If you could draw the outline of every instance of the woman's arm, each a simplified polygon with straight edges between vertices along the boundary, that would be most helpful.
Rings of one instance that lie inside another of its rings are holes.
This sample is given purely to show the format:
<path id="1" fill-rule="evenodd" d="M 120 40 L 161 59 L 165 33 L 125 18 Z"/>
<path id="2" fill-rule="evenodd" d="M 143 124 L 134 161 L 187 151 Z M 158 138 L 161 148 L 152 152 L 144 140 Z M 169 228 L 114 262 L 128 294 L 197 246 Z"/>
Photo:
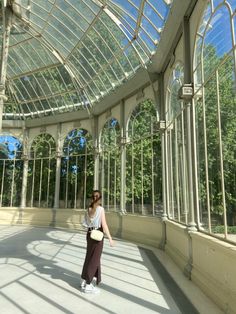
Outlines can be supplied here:
<path id="1" fill-rule="evenodd" d="M 101 218 L 101 222 L 103 230 L 107 236 L 109 240 L 110 244 L 110 246 L 114 246 L 114 242 L 110 234 L 110 233 L 106 220 L 105 213 L 104 209 L 102 209 Z"/>
<path id="2" fill-rule="evenodd" d="M 84 215 L 82 223 L 83 227 L 88 228 L 89 226 L 88 215 L 88 211 L 86 211 Z"/>

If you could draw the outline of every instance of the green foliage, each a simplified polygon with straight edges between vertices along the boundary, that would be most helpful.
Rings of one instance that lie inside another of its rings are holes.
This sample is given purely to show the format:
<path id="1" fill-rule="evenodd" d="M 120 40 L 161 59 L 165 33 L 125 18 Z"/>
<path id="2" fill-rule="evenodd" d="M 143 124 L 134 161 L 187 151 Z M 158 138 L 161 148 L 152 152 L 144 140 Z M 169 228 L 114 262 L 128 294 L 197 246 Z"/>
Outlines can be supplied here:
<path id="1" fill-rule="evenodd" d="M 2 195 L 2 206 L 19 206 L 20 204 L 20 198 L 22 186 L 22 180 L 23 162 L 22 160 L 6 159 L 5 162 L 2 160 L 0 160 L 0 186 L 3 186 L 3 190 L 1 191 Z M 4 174 L 4 176 L 1 175 Z"/>
<path id="2" fill-rule="evenodd" d="M 0 194 L 2 194 L 2 206 L 16 206 L 20 205 L 20 196 L 22 184 L 23 161 L 21 160 L 22 148 L 21 142 L 16 138 L 12 136 L 8 135 L 2 135 L 0 138 L 0 189 L 3 188 Z"/>
<path id="3" fill-rule="evenodd" d="M 120 144 L 121 132 L 119 123 L 116 119 L 112 118 L 106 122 L 102 131 L 101 138 L 102 158 L 101 163 L 101 167 L 104 166 L 104 168 L 100 174 L 101 183 L 100 184 L 102 188 L 104 200 L 105 205 L 108 205 L 114 207 L 120 203 L 120 191 L 121 187 L 120 176 L 121 167 Z"/>
<path id="4" fill-rule="evenodd" d="M 67 136 L 64 142 L 63 151 L 63 156 L 61 160 L 61 178 L 60 195 L 60 199 L 65 201 L 67 197 L 67 204 L 65 204 L 67 207 L 72 208 L 76 206 L 76 208 L 83 208 L 84 204 L 84 198 L 85 196 L 85 201 L 91 197 L 93 187 L 94 165 L 94 157 L 93 142 L 92 137 L 87 130 L 81 129 L 73 129 Z"/>
<path id="5" fill-rule="evenodd" d="M 150 100 L 147 100 L 138 105 L 132 114 L 129 124 L 129 132 L 130 144 L 127 145 L 126 161 L 126 197 L 128 205 L 134 199 L 135 204 L 141 204 L 142 202 L 147 205 L 152 204 L 152 192 L 154 192 L 155 204 L 160 203 L 162 199 L 161 190 L 161 143 L 159 133 L 157 133 L 156 118 L 156 111 L 153 104 Z M 152 191 L 153 187 L 153 182 L 155 191 Z"/>
<path id="6" fill-rule="evenodd" d="M 205 103 L 199 103 L 197 107 L 198 127 L 198 141 L 199 163 L 199 175 L 200 179 L 199 188 L 200 195 L 203 211 L 206 210 L 207 183 L 209 185 L 210 201 L 210 207 L 212 212 L 221 216 L 224 210 L 223 205 L 222 186 L 220 158 L 220 144 L 219 140 L 221 131 L 222 140 L 224 177 L 226 205 L 228 220 L 229 224 L 236 214 L 236 145 L 236 135 L 235 131 L 236 127 L 236 108 L 235 69 L 233 56 L 230 54 L 221 58 L 218 57 L 213 47 L 208 47 L 210 57 L 208 61 L 205 65 L 209 74 L 211 72 L 210 80 L 205 85 L 203 91 L 205 95 Z M 207 148 L 208 168 L 208 183 L 206 179 L 205 143 Z M 204 141 L 204 122 L 206 125 L 206 144 Z M 218 113 L 220 116 L 220 130 L 219 127 Z"/>
<path id="7" fill-rule="evenodd" d="M 9 152 L 8 149 L 5 144 L 1 143 L 0 144 L 0 159 L 7 159 L 8 157 Z"/>
<path id="8" fill-rule="evenodd" d="M 101 146 L 104 152 L 105 151 L 109 151 L 112 149 L 116 149 L 120 144 L 120 136 L 121 138 L 120 127 L 118 122 L 116 119 L 112 118 L 113 119 L 108 120 L 104 126 L 102 131 L 101 138 Z"/>
<path id="9" fill-rule="evenodd" d="M 92 138 L 88 131 L 84 129 L 73 129 L 67 136 L 64 142 L 63 151 L 64 155 L 67 156 L 83 154 L 86 154 L 87 151 L 91 151 L 93 147 L 93 143 Z"/>
<path id="10" fill-rule="evenodd" d="M 225 226 L 223 225 L 217 225 L 219 226 L 215 226 L 212 228 L 212 232 L 216 234 L 224 234 L 225 232 Z M 236 234 L 236 226 L 227 226 L 227 233 L 230 234 Z"/>
<path id="11" fill-rule="evenodd" d="M 31 153 L 32 157 L 38 158 L 45 157 L 51 157 L 55 156 L 56 144 L 54 138 L 49 134 L 44 134 L 38 135 L 34 140 L 31 147 Z"/>
<path id="12" fill-rule="evenodd" d="M 53 206 L 55 187 L 55 179 L 56 163 L 55 159 L 56 145 L 54 138 L 50 134 L 44 133 L 37 136 L 34 140 L 31 146 L 30 159 L 28 165 L 28 173 L 27 196 L 27 206 L 51 207 Z"/>
<path id="13" fill-rule="evenodd" d="M 104 12 L 100 14 L 100 16 L 89 30 L 87 34 L 76 48 L 68 59 L 78 73 L 79 76 L 82 83 L 86 88 L 86 93 L 88 94 L 91 101 L 95 101 L 109 90 L 114 88 L 126 79 L 127 75 L 132 74 L 137 67 L 140 66 L 140 60 L 133 46 L 129 43 L 125 35 L 114 21 Z M 127 47 L 124 52 L 120 51 L 126 47 Z"/>

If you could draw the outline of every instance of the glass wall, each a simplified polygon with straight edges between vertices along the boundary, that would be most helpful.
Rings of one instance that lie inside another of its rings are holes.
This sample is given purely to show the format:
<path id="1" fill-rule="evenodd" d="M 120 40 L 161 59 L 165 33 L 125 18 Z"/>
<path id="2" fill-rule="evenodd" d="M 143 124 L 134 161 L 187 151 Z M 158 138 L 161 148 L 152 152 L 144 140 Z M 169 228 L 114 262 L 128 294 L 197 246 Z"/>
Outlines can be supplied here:
<path id="1" fill-rule="evenodd" d="M 26 203 L 28 207 L 51 207 L 53 206 L 55 186 L 55 154 L 56 146 L 55 141 L 50 134 L 43 133 L 37 136 L 33 141 L 30 152 L 29 164 L 28 171 L 27 194 L 27 199 Z"/>
<path id="2" fill-rule="evenodd" d="M 208 2 L 200 22 L 196 36 L 193 67 L 194 83 L 194 98 L 193 103 L 194 119 L 190 129 L 196 133 L 196 143 L 192 143 L 194 150 L 190 152 L 196 160 L 197 178 L 193 192 L 195 197 L 196 219 L 199 227 L 205 231 L 230 238 L 236 227 L 236 110 L 236 34 L 235 30 L 236 20 L 236 4 L 232 1 L 217 0 Z M 127 129 L 125 176 L 126 196 L 126 211 L 133 214 L 154 215 L 163 212 L 162 197 L 161 142 L 157 124 L 158 116 L 153 101 L 147 100 L 136 106 L 128 120 Z M 165 112 L 166 127 L 165 134 L 165 160 L 166 204 L 168 218 L 189 225 L 189 179 L 188 175 L 189 155 L 187 144 L 187 125 L 186 104 L 179 99 L 178 92 L 184 81 L 184 65 L 177 63 L 173 69 L 168 82 Z M 94 149 L 92 136 L 85 129 L 74 129 L 66 137 L 61 158 L 60 207 L 71 208 L 86 208 L 94 185 Z M 41 134 L 33 140 L 30 153 L 27 188 L 27 207 L 53 207 L 55 187 L 55 140 L 48 134 Z M 106 209 L 119 211 L 121 194 L 121 132 L 119 123 L 115 118 L 111 118 L 105 124 L 100 135 L 99 187 L 103 193 L 103 204 Z M 20 206 L 20 199 L 22 184 L 23 162 L 21 158 L 21 144 L 17 139 L 9 135 L 0 137 L 0 206 Z"/>
<path id="3" fill-rule="evenodd" d="M 100 175 L 100 185 L 102 192 L 103 206 L 108 210 L 119 210 L 120 206 L 120 173 L 121 169 L 120 146 L 120 137 L 121 135 L 120 126 L 117 120 L 112 118 L 107 121 L 103 128 L 101 135 L 100 144 L 101 148 L 100 169 L 99 173 Z"/>
<path id="4" fill-rule="evenodd" d="M 131 213 L 147 215 L 154 215 L 162 211 L 162 192 L 161 157 L 161 146 L 160 135 L 157 129 L 157 113 L 152 101 L 146 100 L 138 105 L 132 113 L 128 125 L 128 140 L 126 156 L 126 210 Z"/>
<path id="5" fill-rule="evenodd" d="M 12 207 L 13 206 L 20 206 L 20 202 L 22 182 L 22 177 L 23 161 L 21 160 L 22 152 L 22 145 L 20 141 L 16 138 L 10 135 L 1 135 L 0 138 L 0 207 L 8 206 Z"/>
<path id="6" fill-rule="evenodd" d="M 86 208 L 90 199 L 93 188 L 94 164 L 93 142 L 92 137 L 87 130 L 81 129 L 73 129 L 67 136 L 64 142 L 62 159 L 61 166 L 61 173 L 60 196 L 60 207 L 67 208 Z"/>
<path id="7" fill-rule="evenodd" d="M 167 167 L 166 171 L 168 184 L 167 189 L 167 213 L 168 217 L 183 223 L 188 224 L 189 218 L 188 193 L 187 188 L 188 188 L 187 181 L 187 161 L 186 156 L 187 152 L 186 141 L 186 127 L 184 102 L 178 98 L 178 92 L 183 83 L 183 67 L 181 64 L 177 64 L 172 72 L 168 83 L 167 92 L 166 115 L 167 127 L 166 134 L 168 154 L 166 158 L 166 163 Z"/>
<path id="8" fill-rule="evenodd" d="M 233 1 L 210 1 L 208 4 L 203 15 L 198 31 L 196 41 L 194 64 L 194 75 L 196 107 L 197 154 L 198 168 L 198 190 L 199 224 L 205 230 L 230 239 L 235 239 L 231 233 L 236 233 L 236 184 L 236 86 L 235 76 L 236 74 L 235 67 L 236 54 L 235 47 L 235 13 L 236 3 Z"/>

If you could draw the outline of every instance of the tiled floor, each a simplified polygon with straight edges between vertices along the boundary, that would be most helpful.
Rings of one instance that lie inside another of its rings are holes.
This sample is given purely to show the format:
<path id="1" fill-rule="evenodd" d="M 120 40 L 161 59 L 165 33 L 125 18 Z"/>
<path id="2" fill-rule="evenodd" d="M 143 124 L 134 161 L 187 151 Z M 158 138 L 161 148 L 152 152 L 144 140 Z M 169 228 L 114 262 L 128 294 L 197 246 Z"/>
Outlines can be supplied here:
<path id="1" fill-rule="evenodd" d="M 79 286 L 81 271 L 85 254 L 85 233 L 59 229 L 39 228 L 19 226 L 0 226 L 0 314 L 15 314 L 22 313 L 26 314 L 83 313 L 111 313 L 147 314 L 156 313 L 188 313 L 187 309 L 183 311 L 163 281 L 164 277 L 158 274 L 154 259 L 150 259 L 148 252 L 154 254 L 150 251 L 128 242 L 116 239 L 116 246 L 111 248 L 105 239 L 102 260 L 102 281 L 99 295 L 87 295 L 80 291 Z M 208 300 L 204 298 L 205 306 L 209 309 L 205 313 L 221 313 Z M 154 256 L 160 261 L 167 258 L 157 250 Z M 170 261 L 169 268 L 175 269 Z M 192 290 L 193 295 L 197 290 Z M 166 259 L 164 263 L 168 266 Z M 181 277 L 183 281 L 187 279 Z M 200 308 L 200 313 L 204 313 Z"/>

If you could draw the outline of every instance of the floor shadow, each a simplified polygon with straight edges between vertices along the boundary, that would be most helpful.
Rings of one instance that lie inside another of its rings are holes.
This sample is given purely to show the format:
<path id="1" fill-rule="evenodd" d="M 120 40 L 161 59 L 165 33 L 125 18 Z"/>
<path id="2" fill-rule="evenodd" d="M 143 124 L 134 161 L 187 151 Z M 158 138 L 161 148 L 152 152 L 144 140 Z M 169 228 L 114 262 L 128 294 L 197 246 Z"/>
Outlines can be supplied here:
<path id="1" fill-rule="evenodd" d="M 15 259 L 22 259 L 34 266 L 28 271 L 37 276 L 44 274 L 53 279 L 59 279 L 66 283 L 75 289 L 79 290 L 80 274 L 72 270 L 64 268 L 57 264 L 57 260 L 52 260 L 54 257 L 53 252 L 49 257 L 50 259 L 35 255 L 30 251 L 29 246 L 31 244 L 37 254 L 37 243 L 45 243 L 44 241 L 49 242 L 55 247 L 55 251 L 57 250 L 56 245 L 62 249 L 67 246 L 66 250 L 70 249 L 72 252 L 81 252 L 83 256 L 85 253 L 85 233 L 84 236 L 84 240 L 81 241 L 79 236 L 78 239 L 78 246 L 76 242 L 78 238 L 73 238 L 76 232 L 68 230 L 63 230 L 59 228 L 24 228 L 22 225 L 23 231 L 11 235 L 7 236 L 7 227 L 3 234 L 6 233 L 6 238 L 3 237 L 0 243 L 0 258 Z M 198 313 L 192 305 L 186 302 L 186 297 L 180 295 L 179 288 L 172 282 L 165 272 L 162 265 L 151 251 L 139 247 L 139 254 L 143 257 L 143 261 L 127 256 L 119 256 L 118 252 L 104 252 L 103 254 L 114 259 L 117 262 L 111 267 L 115 267 L 119 261 L 118 258 L 127 263 L 141 263 L 148 267 L 147 259 L 149 259 L 154 266 L 156 270 L 160 275 L 164 283 L 171 294 L 177 305 L 183 314 L 188 313 L 194 314 Z M 147 299 L 135 295 L 134 291 L 123 291 L 122 289 L 113 287 L 102 283 L 101 288 L 110 293 L 134 304 L 145 307 L 149 312 L 164 313 L 162 314 L 172 313 L 171 304 L 169 304 L 169 308 L 167 308 L 154 299 L 152 300 L 145 300 Z M 57 239 L 49 235 L 51 231 L 56 231 L 64 232 L 67 234 L 71 233 L 71 238 L 67 237 L 64 239 Z M 113 313 L 109 306 L 103 309 L 102 306 L 96 303 L 96 306 L 106 313 Z M 76 256 L 73 254 L 73 263 L 76 263 Z M 147 268 L 150 273 L 154 270 Z M 70 291 L 73 295 L 76 292 Z M 138 277 L 138 269 L 137 271 L 137 279 Z M 58 285 L 56 281 L 54 285 Z M 72 250 L 76 247 L 77 250 Z M 80 257 L 78 255 L 78 262 Z M 120 265 L 124 268 L 126 266 Z M 34 242 L 36 243 L 34 248 Z M 132 283 L 128 283 L 132 286 Z"/>
<path id="2" fill-rule="evenodd" d="M 47 235 L 47 232 L 52 230 L 51 228 L 37 228 L 33 227 L 38 231 L 33 233 L 31 228 L 15 235 L 9 237 L 0 241 L 0 258 L 11 258 L 24 259 L 31 263 L 39 273 L 44 274 L 50 275 L 53 279 L 60 279 L 66 282 L 74 288 L 79 289 L 80 278 L 80 274 L 74 272 L 63 268 L 59 266 L 52 260 L 48 260 L 39 256 L 32 255 L 27 248 L 27 244 L 36 241 L 49 241 L 55 244 L 61 244 L 65 245 L 66 243 L 64 240 L 53 239 Z M 71 232 L 67 230 L 66 233 Z M 60 230 L 55 228 L 54 230 Z"/>

